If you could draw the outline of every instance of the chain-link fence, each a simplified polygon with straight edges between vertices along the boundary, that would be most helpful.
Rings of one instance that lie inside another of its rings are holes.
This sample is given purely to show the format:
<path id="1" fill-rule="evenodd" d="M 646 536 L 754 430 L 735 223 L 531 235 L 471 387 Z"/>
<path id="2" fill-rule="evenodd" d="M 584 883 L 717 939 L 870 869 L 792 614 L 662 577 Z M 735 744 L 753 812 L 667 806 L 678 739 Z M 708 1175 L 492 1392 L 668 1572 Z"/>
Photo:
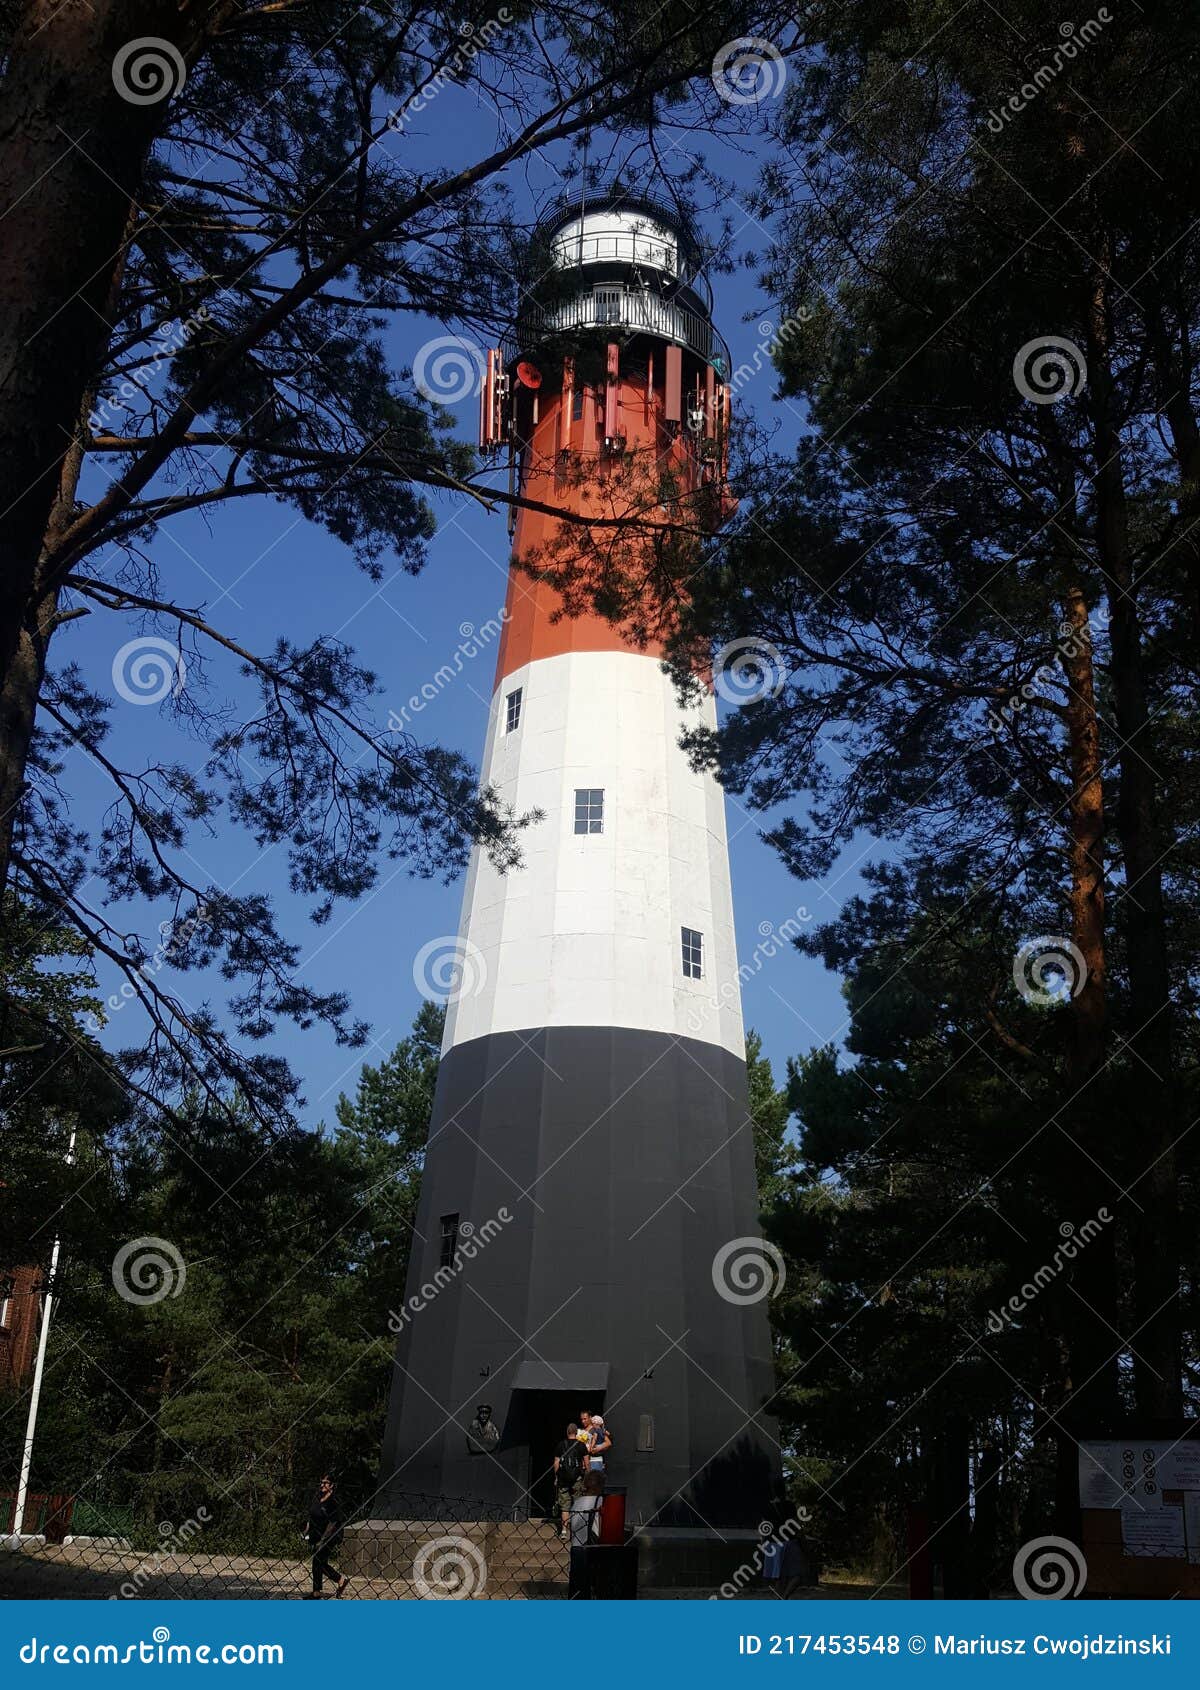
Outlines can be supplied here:
<path id="1" fill-rule="evenodd" d="M 26 1499 L 21 1532 L 13 1532 L 14 1495 L 0 1493 L 0 1596 L 11 1598 L 176 1599 L 390 1599 L 405 1600 L 631 1598 L 640 1594 L 704 1597 L 764 1595 L 761 1553 L 751 1552 L 734 1583 L 704 1567 L 704 1553 L 697 1549 L 690 1588 L 645 1589 L 646 1556 L 636 1534 L 624 1534 L 620 1542 L 602 1543 L 577 1528 L 578 1543 L 561 1534 L 558 1519 L 511 1517 L 481 1502 L 414 1495 L 390 1499 L 397 1519 L 349 1519 L 316 1540 L 304 1537 L 302 1508 L 282 1547 L 277 1525 L 269 1535 L 275 1542 L 250 1547 L 246 1530 L 239 1534 L 200 1506 L 183 1522 L 161 1521 L 152 1529 L 122 1522 L 121 1510 L 51 1493 L 31 1493 Z M 643 1589 L 638 1588 L 639 1554 L 643 1565 Z"/>
<path id="2" fill-rule="evenodd" d="M 134 1598 L 272 1598 L 333 1597 L 380 1599 L 564 1599 L 569 1593 L 570 1551 L 548 1522 L 429 1521 L 363 1522 L 351 1525 L 314 1556 L 297 1531 L 297 1552 L 290 1557 L 207 1552 L 200 1537 L 184 1542 L 167 1541 L 151 1552 L 133 1548 L 127 1540 L 69 1534 L 59 1544 L 40 1536 L 8 1537 L 0 1551 L 0 1592 L 9 1597 Z"/>
<path id="3" fill-rule="evenodd" d="M 393 1502 L 400 1519 L 357 1519 L 304 1536 L 304 1509 L 299 1507 L 285 1546 L 277 1522 L 269 1533 L 233 1530 L 201 1504 L 184 1522 L 161 1521 L 150 1531 L 123 1518 L 119 1506 L 102 1507 L 54 1494 L 32 1493 L 26 1498 L 20 1532 L 14 1532 L 14 1495 L 0 1496 L 0 1592 L 8 1596 L 107 1598 L 266 1598 L 519 1599 L 567 1597 L 571 1584 L 571 1549 L 552 1520 L 502 1518 L 484 1503 L 410 1495 Z"/>

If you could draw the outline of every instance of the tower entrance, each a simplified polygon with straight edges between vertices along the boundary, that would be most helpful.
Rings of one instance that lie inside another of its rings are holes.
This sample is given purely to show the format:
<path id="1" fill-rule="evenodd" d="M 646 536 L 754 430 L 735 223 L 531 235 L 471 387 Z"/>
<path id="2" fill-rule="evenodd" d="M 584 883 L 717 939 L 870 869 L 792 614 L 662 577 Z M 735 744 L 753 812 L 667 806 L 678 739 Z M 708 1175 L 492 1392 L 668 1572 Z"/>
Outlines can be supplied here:
<path id="1" fill-rule="evenodd" d="M 529 1512 L 532 1517 L 550 1517 L 554 1512 L 555 1490 L 553 1462 L 556 1451 L 565 1437 L 568 1422 L 578 1423 L 580 1412 L 603 1413 L 604 1393 L 600 1391 L 544 1390 L 514 1391 L 514 1418 L 518 1424 L 523 1424 L 529 1452 Z"/>

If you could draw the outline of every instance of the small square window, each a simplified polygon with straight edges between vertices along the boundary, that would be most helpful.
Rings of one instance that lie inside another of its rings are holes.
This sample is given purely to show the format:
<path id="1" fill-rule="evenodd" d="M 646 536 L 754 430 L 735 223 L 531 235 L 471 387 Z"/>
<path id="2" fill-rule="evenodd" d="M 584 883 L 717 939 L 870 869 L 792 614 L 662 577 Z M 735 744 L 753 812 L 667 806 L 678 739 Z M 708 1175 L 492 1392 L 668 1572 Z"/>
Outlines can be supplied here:
<path id="1" fill-rule="evenodd" d="M 575 789 L 575 804 L 574 830 L 576 834 L 599 834 L 603 832 L 604 789 Z"/>
<path id="2" fill-rule="evenodd" d="M 459 1232 L 459 1215 L 455 1213 L 441 1216 L 440 1257 L 440 1266 L 444 1268 L 452 1267 L 457 1249 Z"/>
<path id="3" fill-rule="evenodd" d="M 701 979 L 702 973 L 703 935 L 698 931 L 684 926 L 681 930 L 683 975 L 688 978 Z"/>
<path id="4" fill-rule="evenodd" d="M 520 725 L 522 710 L 522 688 L 517 688 L 507 694 L 506 701 L 506 733 L 513 733 Z"/>

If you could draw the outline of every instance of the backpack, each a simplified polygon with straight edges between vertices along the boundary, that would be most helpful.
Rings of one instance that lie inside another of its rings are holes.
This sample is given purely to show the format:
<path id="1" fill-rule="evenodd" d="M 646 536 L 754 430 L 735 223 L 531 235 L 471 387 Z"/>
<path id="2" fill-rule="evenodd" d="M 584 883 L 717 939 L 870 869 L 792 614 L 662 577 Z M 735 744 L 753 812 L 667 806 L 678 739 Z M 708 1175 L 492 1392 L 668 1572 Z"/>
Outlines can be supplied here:
<path id="1" fill-rule="evenodd" d="M 569 1483 L 573 1483 L 581 1479 L 583 1471 L 583 1447 L 577 1440 L 570 1440 L 567 1450 L 560 1458 L 559 1469 L 560 1479 L 564 1479 Z"/>

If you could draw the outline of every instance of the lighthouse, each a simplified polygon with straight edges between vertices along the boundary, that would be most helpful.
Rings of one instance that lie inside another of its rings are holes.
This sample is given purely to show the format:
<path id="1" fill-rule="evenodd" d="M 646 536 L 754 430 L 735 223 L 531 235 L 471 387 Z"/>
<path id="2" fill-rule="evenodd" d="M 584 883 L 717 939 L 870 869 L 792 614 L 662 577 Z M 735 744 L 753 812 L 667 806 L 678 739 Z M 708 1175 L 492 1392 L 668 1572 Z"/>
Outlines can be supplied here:
<path id="1" fill-rule="evenodd" d="M 509 452 L 522 496 L 481 776 L 518 813 L 541 812 L 522 836 L 523 863 L 504 872 L 477 848 L 468 871 L 458 941 L 460 971 L 450 1000 L 404 1308 L 392 1315 L 398 1342 L 381 1480 L 386 1513 L 430 1518 L 431 1497 L 548 1515 L 554 1448 L 582 1409 L 602 1413 L 613 1441 L 607 1481 L 627 1491 L 626 1517 L 634 1527 L 710 1533 L 755 1526 L 779 1480 L 779 1451 L 765 1410 L 773 1380 L 761 1252 L 723 793 L 710 772 L 693 769 L 680 741 L 691 727 L 715 724 L 714 698 L 683 706 L 646 631 L 573 606 L 544 578 L 525 571 L 571 538 L 558 513 L 597 516 L 655 486 L 670 511 L 713 528 L 727 512 L 728 353 L 714 326 L 698 243 L 686 219 L 653 200 L 616 191 L 555 208 L 540 223 L 550 276 L 523 304 L 512 341 L 489 355 L 481 400 L 481 446 Z"/>

